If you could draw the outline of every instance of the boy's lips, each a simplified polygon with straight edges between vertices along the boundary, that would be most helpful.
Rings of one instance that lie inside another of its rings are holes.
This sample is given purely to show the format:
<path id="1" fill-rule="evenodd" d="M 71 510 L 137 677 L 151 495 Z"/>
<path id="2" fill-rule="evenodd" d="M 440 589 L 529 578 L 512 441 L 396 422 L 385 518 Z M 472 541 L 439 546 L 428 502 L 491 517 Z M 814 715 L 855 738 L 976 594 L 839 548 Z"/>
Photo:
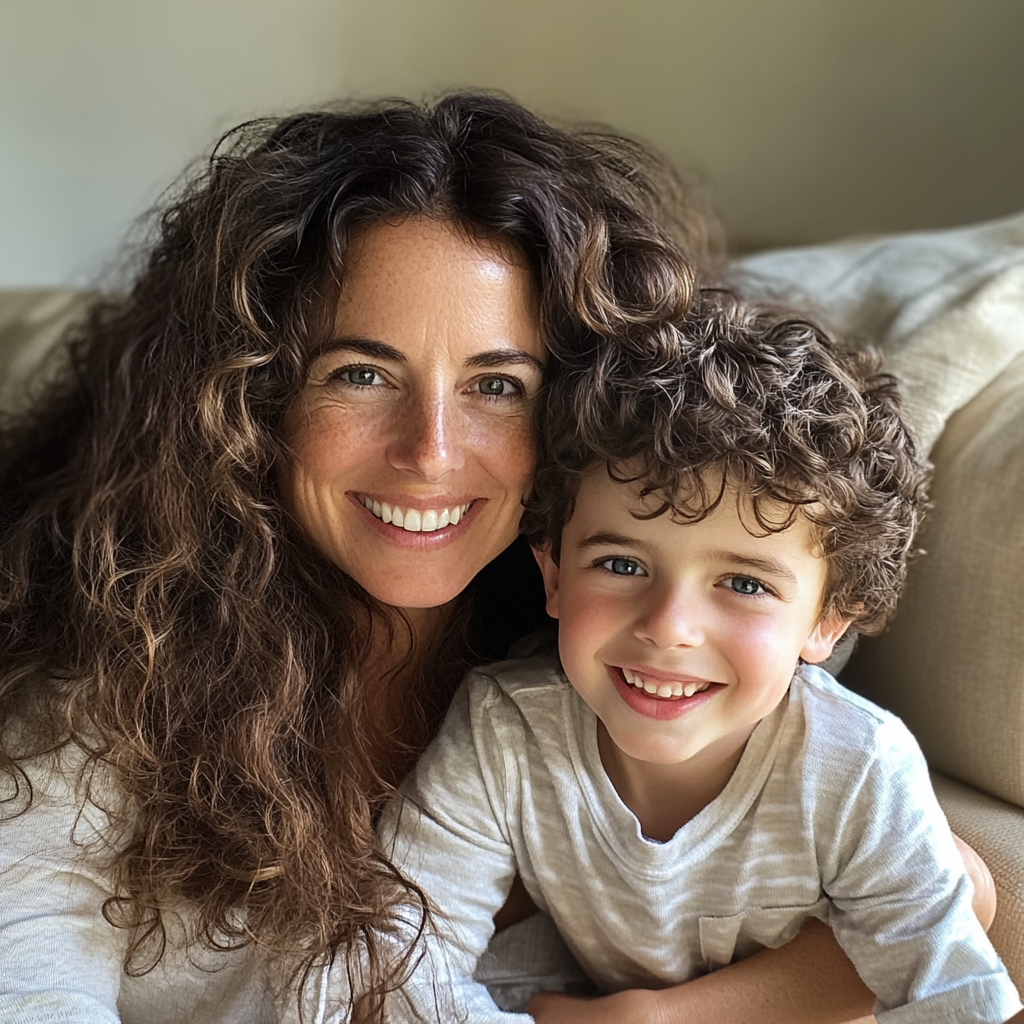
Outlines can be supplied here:
<path id="1" fill-rule="evenodd" d="M 646 717 L 661 720 L 672 720 L 706 703 L 725 687 L 721 684 L 685 675 L 654 674 L 643 670 L 609 665 L 607 669 L 610 678 L 623 701 L 633 710 Z M 654 693 L 649 691 L 653 685 Z"/>

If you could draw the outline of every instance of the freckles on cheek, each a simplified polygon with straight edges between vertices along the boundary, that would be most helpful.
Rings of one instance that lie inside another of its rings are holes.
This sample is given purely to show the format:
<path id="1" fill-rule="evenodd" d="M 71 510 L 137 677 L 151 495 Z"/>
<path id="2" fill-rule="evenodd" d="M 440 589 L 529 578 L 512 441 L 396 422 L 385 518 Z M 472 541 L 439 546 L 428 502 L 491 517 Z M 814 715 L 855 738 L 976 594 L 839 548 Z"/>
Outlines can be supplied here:
<path id="1" fill-rule="evenodd" d="M 528 418 L 523 417 L 497 425 L 488 429 L 480 429 L 472 434 L 472 445 L 482 456 L 484 461 L 493 467 L 493 474 L 509 480 L 521 478 L 524 495 L 532 478 L 536 460 L 536 452 L 532 428 Z"/>

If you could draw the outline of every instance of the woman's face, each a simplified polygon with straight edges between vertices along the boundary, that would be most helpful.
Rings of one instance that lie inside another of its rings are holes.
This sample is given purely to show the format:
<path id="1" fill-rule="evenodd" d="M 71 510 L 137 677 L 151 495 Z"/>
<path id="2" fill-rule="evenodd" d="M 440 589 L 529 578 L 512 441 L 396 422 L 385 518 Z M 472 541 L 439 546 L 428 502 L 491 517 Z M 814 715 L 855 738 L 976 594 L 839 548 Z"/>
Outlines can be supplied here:
<path id="1" fill-rule="evenodd" d="M 281 472 L 282 499 L 321 552 L 381 602 L 408 609 L 441 606 L 463 590 L 476 573 L 514 540 L 533 465 L 531 406 L 540 385 L 544 360 L 536 298 L 528 269 L 514 250 L 471 239 L 446 222 L 415 215 L 398 222 L 375 224 L 354 238 L 348 252 L 332 338 L 313 354 L 306 384 L 285 417 L 283 434 L 294 455 Z"/>

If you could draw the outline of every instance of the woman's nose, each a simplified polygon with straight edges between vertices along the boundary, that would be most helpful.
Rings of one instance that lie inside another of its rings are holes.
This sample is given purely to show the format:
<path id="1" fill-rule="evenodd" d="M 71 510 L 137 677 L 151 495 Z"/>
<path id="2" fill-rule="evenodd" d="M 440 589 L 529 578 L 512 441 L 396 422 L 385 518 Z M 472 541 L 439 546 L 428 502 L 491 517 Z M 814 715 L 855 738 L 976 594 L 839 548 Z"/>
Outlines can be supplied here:
<path id="1" fill-rule="evenodd" d="M 387 450 L 388 460 L 396 469 L 413 472 L 427 480 L 436 481 L 464 464 L 464 453 L 458 411 L 454 407 L 454 398 L 438 391 L 411 396 L 409 401 L 398 409 L 393 436 Z"/>
<path id="2" fill-rule="evenodd" d="M 704 618 L 699 598 L 680 589 L 651 593 L 642 607 L 635 623 L 635 632 L 639 638 L 662 649 L 670 649 L 676 647 L 697 647 L 704 641 Z"/>

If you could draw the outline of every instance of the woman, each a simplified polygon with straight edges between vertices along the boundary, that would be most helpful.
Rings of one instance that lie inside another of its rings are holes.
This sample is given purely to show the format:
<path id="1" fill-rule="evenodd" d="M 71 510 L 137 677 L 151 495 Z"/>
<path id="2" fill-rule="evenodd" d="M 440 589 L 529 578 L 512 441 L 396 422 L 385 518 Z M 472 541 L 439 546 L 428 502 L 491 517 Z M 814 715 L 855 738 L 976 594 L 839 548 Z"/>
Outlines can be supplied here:
<path id="1" fill-rule="evenodd" d="M 710 262 L 710 231 L 669 175 L 641 149 L 617 138 L 560 133 L 504 99 L 461 94 L 428 109 L 400 103 L 244 125 L 223 140 L 206 173 L 163 212 L 157 238 L 130 294 L 97 306 L 75 337 L 53 384 L 3 433 L 0 585 L 4 896 L 0 933 L 0 1019 L 15 1021 L 267 1021 L 343 1008 L 352 983 L 354 1020 L 382 1020 L 384 997 L 416 953 L 388 954 L 405 908 L 419 900 L 374 844 L 374 813 L 433 731 L 465 666 L 497 656 L 539 621 L 541 603 L 514 540 L 533 461 L 529 409 L 545 374 L 596 334 L 624 338 L 678 321 L 688 307 L 694 268 Z M 702 1020 L 731 1020 L 767 997 L 785 1020 L 842 1019 L 871 1004 L 827 933 L 809 932 L 794 944 L 679 990 Z M 796 981 L 810 973 L 831 979 L 823 1001 Z M 576 1004 L 540 1001 L 553 1020 Z"/>

